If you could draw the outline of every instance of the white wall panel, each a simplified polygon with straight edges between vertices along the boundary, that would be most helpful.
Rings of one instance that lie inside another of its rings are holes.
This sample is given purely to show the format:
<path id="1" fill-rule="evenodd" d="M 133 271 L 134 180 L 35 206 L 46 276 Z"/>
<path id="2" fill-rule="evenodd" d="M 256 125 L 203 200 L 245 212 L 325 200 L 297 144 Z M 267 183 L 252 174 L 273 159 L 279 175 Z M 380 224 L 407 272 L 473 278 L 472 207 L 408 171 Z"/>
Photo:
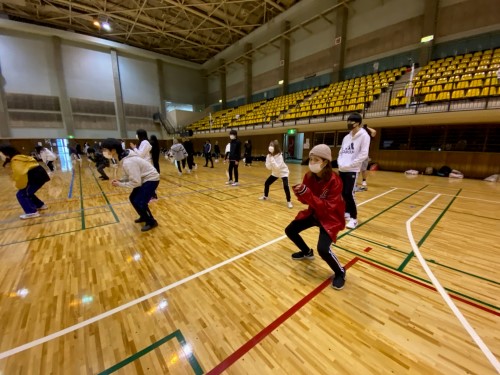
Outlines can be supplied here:
<path id="1" fill-rule="evenodd" d="M 159 84 L 157 73 L 157 66 L 154 60 L 149 61 L 140 59 L 118 56 L 119 67 L 123 99 L 123 103 L 129 103 L 147 105 L 159 105 L 160 101 Z"/>
<path id="2" fill-rule="evenodd" d="M 54 64 L 53 59 L 53 46 L 50 38 L 36 37 L 31 37 L 27 38 L 7 35 L 0 35 L 0 61 L 2 72 L 6 82 L 4 90 L 8 93 L 21 93 L 28 94 L 58 96 L 59 92 L 55 78 Z"/>
<path id="3" fill-rule="evenodd" d="M 68 97 L 75 98 L 83 98 L 95 100 L 111 101 L 115 102 L 115 93 L 112 69 L 111 57 L 110 52 L 94 50 L 68 45 L 62 45 L 63 64 Z"/>

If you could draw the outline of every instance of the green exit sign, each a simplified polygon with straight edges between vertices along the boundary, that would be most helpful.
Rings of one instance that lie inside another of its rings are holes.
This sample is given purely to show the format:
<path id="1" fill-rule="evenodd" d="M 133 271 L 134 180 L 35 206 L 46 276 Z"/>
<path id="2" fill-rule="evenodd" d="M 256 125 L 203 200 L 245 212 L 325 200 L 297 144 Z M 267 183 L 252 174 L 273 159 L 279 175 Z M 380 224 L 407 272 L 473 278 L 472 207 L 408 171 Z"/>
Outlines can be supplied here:
<path id="1" fill-rule="evenodd" d="M 68 135 L 69 140 L 70 139 L 74 139 L 74 136 L 72 135 Z"/>
<path id="2" fill-rule="evenodd" d="M 296 129 L 288 129 L 287 134 L 292 135 L 294 135 L 296 133 Z"/>

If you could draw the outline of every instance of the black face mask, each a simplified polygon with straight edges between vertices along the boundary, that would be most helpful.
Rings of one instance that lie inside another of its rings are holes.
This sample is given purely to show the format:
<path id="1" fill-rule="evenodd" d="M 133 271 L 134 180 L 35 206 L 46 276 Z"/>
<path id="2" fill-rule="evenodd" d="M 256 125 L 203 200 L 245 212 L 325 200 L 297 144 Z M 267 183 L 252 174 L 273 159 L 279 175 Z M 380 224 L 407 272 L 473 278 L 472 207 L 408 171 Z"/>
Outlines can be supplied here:
<path id="1" fill-rule="evenodd" d="M 354 127 L 356 123 L 354 122 L 348 122 L 347 125 L 348 130 L 352 130 Z"/>

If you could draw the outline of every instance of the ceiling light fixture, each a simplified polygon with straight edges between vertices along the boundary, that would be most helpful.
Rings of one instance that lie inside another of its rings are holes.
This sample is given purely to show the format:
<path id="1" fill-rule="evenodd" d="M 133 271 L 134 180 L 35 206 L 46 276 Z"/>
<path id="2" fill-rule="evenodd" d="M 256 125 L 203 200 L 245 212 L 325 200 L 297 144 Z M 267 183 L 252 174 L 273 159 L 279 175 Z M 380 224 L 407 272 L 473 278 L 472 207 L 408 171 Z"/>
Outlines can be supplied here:
<path id="1" fill-rule="evenodd" d="M 107 22 L 102 22 L 101 26 L 102 26 L 103 29 L 107 31 L 111 31 L 111 27 L 109 23 Z"/>

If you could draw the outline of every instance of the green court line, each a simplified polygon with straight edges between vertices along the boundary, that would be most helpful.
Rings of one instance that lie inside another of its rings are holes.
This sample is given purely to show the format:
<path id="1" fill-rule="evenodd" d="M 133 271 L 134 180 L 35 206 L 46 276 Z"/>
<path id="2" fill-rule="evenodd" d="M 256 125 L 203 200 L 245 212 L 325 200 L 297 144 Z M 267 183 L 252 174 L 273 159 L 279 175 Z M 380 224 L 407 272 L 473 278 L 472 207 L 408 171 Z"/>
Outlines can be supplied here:
<path id="1" fill-rule="evenodd" d="M 373 216 L 367 220 L 364 221 L 360 224 L 355 227 L 357 228 L 351 229 L 349 230 L 337 237 L 337 239 L 339 239 L 349 234 L 354 230 L 357 229 L 373 220 L 379 216 L 386 212 L 392 208 L 398 205 L 402 202 L 423 190 L 424 189 L 430 185 L 425 185 L 425 186 L 419 189 L 402 199 Z"/>
<path id="2" fill-rule="evenodd" d="M 393 267 L 375 259 L 369 257 L 361 253 L 356 252 L 343 247 L 339 246 L 335 244 L 334 246 L 349 253 L 353 254 L 361 258 L 363 258 L 392 270 L 408 276 L 412 277 L 433 286 L 432 282 L 431 282 L 421 277 L 403 271 L 399 271 L 397 268 Z M 465 298 L 475 302 L 482 305 L 489 307 L 496 310 L 500 310 L 500 307 L 475 298 L 449 288 L 443 288 L 447 291 Z"/>
<path id="3" fill-rule="evenodd" d="M 85 230 L 85 218 L 84 207 L 83 196 L 82 177 L 82 172 L 81 167 L 79 162 L 78 164 L 79 174 L 80 194 L 80 200 L 81 214 L 82 230 Z"/>
<path id="4" fill-rule="evenodd" d="M 123 360 L 122 361 L 98 374 L 99 375 L 108 375 L 114 372 L 136 360 L 150 352 L 168 341 L 174 338 L 178 339 L 179 344 L 184 347 L 186 345 L 186 341 L 180 330 L 176 330 L 176 331 L 155 342 L 147 347 L 132 355 Z M 196 358 L 192 352 L 187 357 L 190 364 L 193 370 L 196 375 L 201 375 L 204 373 Z"/>
<path id="5" fill-rule="evenodd" d="M 115 219 L 116 223 L 118 223 L 120 222 L 118 217 L 111 204 L 108 199 L 106 195 L 94 174 L 93 170 L 89 168 L 90 170 L 103 196 Z"/>
<path id="6" fill-rule="evenodd" d="M 446 268 L 459 273 L 489 282 L 493 284 L 500 285 L 500 282 L 483 277 L 466 271 L 443 264 L 432 259 L 425 259 L 427 262 L 435 264 L 441 267 Z M 394 251 L 407 255 L 409 253 L 395 248 L 389 245 L 385 244 L 375 241 L 359 236 L 353 235 L 354 234 L 349 234 L 350 237 L 353 237 L 372 244 Z"/>
<path id="7" fill-rule="evenodd" d="M 445 208 L 434 222 L 421 239 L 418 243 L 417 246 L 420 248 L 430 234 L 434 229 L 444 215 L 448 210 L 458 196 L 462 190 L 463 189 L 460 189 Z M 412 250 L 398 268 L 398 271 L 402 271 L 411 260 L 414 256 L 414 252 Z"/>
<path id="8" fill-rule="evenodd" d="M 169 340 L 175 336 L 177 332 L 181 338 L 177 337 L 182 346 L 185 344 L 184 338 L 179 330 L 154 343 L 148 347 L 132 355 L 109 369 L 97 375 L 106 375 L 110 374 L 115 371 L 132 362 Z M 359 227 L 365 224 L 387 211 L 409 198 L 428 186 L 427 185 L 416 191 L 402 199 L 375 215 L 358 226 Z M 190 363 L 194 370 L 196 375 L 200 375 L 204 373 L 201 368 L 198 364 L 195 357 L 193 355 L 192 359 L 189 359 Z M 383 264 L 362 255 L 360 256 L 385 266 L 387 266 Z M 352 231 L 351 230 L 345 233 L 344 233 L 338 237 L 338 240 Z M 351 252 L 345 248 L 344 250 Z M 337 247 L 344 249 L 338 246 Z"/>
<path id="9" fill-rule="evenodd" d="M 401 253 L 406 255 L 409 253 L 406 251 L 404 251 L 396 248 L 390 245 L 389 245 L 376 241 L 363 237 L 349 233 L 349 236 L 352 237 L 356 238 L 369 243 L 382 247 Z"/>

